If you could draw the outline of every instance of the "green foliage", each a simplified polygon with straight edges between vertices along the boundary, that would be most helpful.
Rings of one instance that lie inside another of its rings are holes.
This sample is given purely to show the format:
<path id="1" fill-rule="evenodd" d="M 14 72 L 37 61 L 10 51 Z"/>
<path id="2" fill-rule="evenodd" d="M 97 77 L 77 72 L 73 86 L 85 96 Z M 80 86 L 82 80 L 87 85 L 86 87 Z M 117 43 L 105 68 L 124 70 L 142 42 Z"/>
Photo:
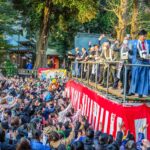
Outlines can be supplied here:
<path id="1" fill-rule="evenodd" d="M 5 41 L 3 37 L 4 33 L 6 34 L 10 34 L 14 33 L 14 30 L 12 28 L 12 24 L 14 24 L 16 20 L 17 14 L 18 14 L 16 10 L 14 10 L 11 3 L 7 2 L 7 0 L 0 0 L 0 61 L 2 61 L 4 57 L 4 56 L 7 52 L 8 48 L 10 48 L 10 44 L 9 46 L 6 41 Z"/>
<path id="2" fill-rule="evenodd" d="M 51 11 L 50 22 L 50 36 L 49 43 L 53 43 L 50 45 L 58 45 L 56 46 L 58 50 L 63 52 L 61 53 L 65 53 L 65 50 L 73 47 L 73 43 L 75 34 L 85 25 L 82 24 L 88 22 L 91 20 L 96 17 L 97 12 L 98 2 L 97 0 L 92 1 L 88 0 L 75 0 L 77 1 L 71 0 L 59 0 L 53 0 L 53 7 Z M 15 8 L 19 10 L 23 10 L 23 15 L 29 19 L 30 21 L 30 29 L 32 33 L 39 31 L 42 17 L 43 9 L 45 5 L 45 1 L 37 0 L 13 0 L 14 5 L 14 9 Z M 85 32 L 85 28 L 83 31 Z"/>
<path id="3" fill-rule="evenodd" d="M 97 14 L 98 2 L 97 0 L 91 0 L 93 1 L 89 0 L 53 0 L 53 3 L 56 4 L 60 4 L 64 7 L 68 7 L 73 10 L 76 10 L 77 14 L 76 19 L 77 17 L 78 21 L 82 23 L 87 22 L 94 18 L 95 18 L 96 14 Z"/>
<path id="4" fill-rule="evenodd" d="M 71 49 L 73 47 L 74 41 L 74 36 L 75 36 L 77 32 L 103 33 L 114 33 L 115 29 L 115 27 L 118 18 L 115 16 L 113 12 L 107 11 L 103 9 L 103 5 L 105 7 L 108 2 L 110 3 L 113 1 L 107 0 L 99 0 L 101 1 L 95 0 L 53 0 L 53 4 L 50 17 L 50 31 L 49 46 L 56 48 L 56 49 L 62 53 L 65 53 L 67 49 Z M 38 30 L 39 32 L 43 11 L 43 9 L 45 5 L 45 1 L 37 0 L 13 0 L 15 9 L 23 11 L 23 13 L 25 20 L 30 20 L 28 24 L 28 26 L 25 22 L 24 25 L 29 27 L 30 29 L 31 34 L 35 34 Z M 116 6 L 119 5 L 120 0 L 112 0 L 116 2 Z M 144 14 L 145 18 L 144 20 L 148 20 L 146 13 L 145 16 Z M 131 13 L 132 7 L 130 10 L 129 8 L 129 13 Z M 128 27 L 127 30 L 130 30 L 130 27 Z"/>
<path id="5" fill-rule="evenodd" d="M 12 64 L 10 60 L 6 60 L 3 64 L 3 66 L 2 73 L 7 76 L 14 76 L 17 72 L 17 68 Z"/>
<path id="6" fill-rule="evenodd" d="M 10 24 L 14 23 L 15 22 L 15 18 L 17 15 L 16 11 L 14 10 L 11 4 L 12 3 L 9 3 L 5 0 L 0 0 L 0 25 L 1 23 L 0 28 L 0 34 L 4 33 L 5 32 L 12 32 L 14 31 L 10 28 Z"/>
<path id="7" fill-rule="evenodd" d="M 92 19 L 90 22 L 84 24 L 84 27 L 86 32 L 90 31 L 92 33 L 110 33 L 108 34 L 112 33 L 115 21 L 116 21 L 116 17 L 110 12 L 102 12 L 104 13 L 99 12 L 101 13 L 97 14 L 96 18 Z"/>

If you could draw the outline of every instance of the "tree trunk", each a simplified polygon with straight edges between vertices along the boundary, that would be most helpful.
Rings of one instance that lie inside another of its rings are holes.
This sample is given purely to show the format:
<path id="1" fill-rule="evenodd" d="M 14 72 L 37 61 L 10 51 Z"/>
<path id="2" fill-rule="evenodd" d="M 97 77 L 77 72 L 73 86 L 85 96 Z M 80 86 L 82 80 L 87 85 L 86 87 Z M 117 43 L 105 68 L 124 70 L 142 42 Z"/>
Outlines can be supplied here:
<path id="1" fill-rule="evenodd" d="M 122 42 L 125 36 L 126 30 L 126 25 L 122 24 L 123 23 L 118 23 L 118 28 L 116 29 L 117 35 L 117 39 Z"/>
<path id="2" fill-rule="evenodd" d="M 36 69 L 40 67 L 46 67 L 46 53 L 48 42 L 49 31 L 50 27 L 49 28 L 50 22 L 50 16 L 52 4 L 52 0 L 46 0 L 46 1 L 43 11 L 43 16 L 41 20 L 41 25 L 40 30 L 38 43 L 36 55 L 36 59 L 35 63 L 34 68 L 36 68 Z"/>
<path id="3" fill-rule="evenodd" d="M 126 33 L 126 29 L 128 24 L 128 16 L 127 16 L 128 14 L 127 10 L 128 12 L 128 0 L 120 0 L 120 5 L 117 11 L 117 14 L 116 14 L 118 18 L 118 24 L 116 28 L 117 38 L 118 40 L 122 42 L 124 38 Z"/>
<path id="4" fill-rule="evenodd" d="M 138 31 L 138 0 L 133 0 L 133 9 L 132 16 L 131 29 L 131 35 L 132 39 L 135 39 Z"/>

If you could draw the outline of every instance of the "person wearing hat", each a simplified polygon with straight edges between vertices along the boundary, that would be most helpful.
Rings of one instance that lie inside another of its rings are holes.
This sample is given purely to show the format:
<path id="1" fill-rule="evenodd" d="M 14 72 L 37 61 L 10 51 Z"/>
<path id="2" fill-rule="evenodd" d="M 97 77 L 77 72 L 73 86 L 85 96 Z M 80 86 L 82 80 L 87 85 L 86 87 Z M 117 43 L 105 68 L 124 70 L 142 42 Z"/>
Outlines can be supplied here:
<path id="1" fill-rule="evenodd" d="M 147 32 L 145 30 L 141 30 L 138 35 L 139 35 L 139 37 L 138 41 L 134 43 L 133 48 L 133 55 L 132 64 L 136 64 L 140 66 L 133 66 L 132 69 L 132 75 L 130 89 L 130 95 L 132 95 L 136 93 L 139 95 L 139 98 L 143 97 L 143 95 L 149 95 L 149 67 L 141 66 L 139 65 L 149 65 L 149 47 L 148 43 L 146 39 Z"/>

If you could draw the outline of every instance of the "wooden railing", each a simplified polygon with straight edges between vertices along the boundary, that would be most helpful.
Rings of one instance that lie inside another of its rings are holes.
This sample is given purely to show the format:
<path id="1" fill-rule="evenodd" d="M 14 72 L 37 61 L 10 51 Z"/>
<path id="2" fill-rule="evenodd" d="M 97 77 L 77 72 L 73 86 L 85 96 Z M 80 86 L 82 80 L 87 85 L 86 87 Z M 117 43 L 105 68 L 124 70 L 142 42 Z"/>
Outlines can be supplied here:
<path id="1" fill-rule="evenodd" d="M 33 70 L 23 69 L 18 69 L 18 75 L 23 75 L 28 76 L 35 75 L 33 76 L 37 77 L 37 70 L 31 69 Z"/>

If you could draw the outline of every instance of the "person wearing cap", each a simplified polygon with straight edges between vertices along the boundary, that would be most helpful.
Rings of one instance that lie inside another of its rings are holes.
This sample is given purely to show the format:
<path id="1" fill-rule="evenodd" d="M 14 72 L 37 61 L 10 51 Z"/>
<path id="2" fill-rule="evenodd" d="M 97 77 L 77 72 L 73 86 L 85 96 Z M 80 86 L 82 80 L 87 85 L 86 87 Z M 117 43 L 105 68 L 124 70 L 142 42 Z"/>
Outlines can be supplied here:
<path id="1" fill-rule="evenodd" d="M 130 89 L 130 94 L 128 95 L 132 95 L 137 93 L 139 96 L 139 98 L 143 97 L 143 95 L 149 95 L 149 67 L 144 66 L 139 66 L 141 65 L 149 65 L 149 47 L 148 43 L 146 39 L 147 32 L 145 30 L 141 30 L 138 35 L 139 35 L 139 37 L 138 41 L 134 43 L 133 48 L 133 55 L 132 64 L 135 64 L 140 65 L 138 66 L 132 66 L 132 75 Z"/>

